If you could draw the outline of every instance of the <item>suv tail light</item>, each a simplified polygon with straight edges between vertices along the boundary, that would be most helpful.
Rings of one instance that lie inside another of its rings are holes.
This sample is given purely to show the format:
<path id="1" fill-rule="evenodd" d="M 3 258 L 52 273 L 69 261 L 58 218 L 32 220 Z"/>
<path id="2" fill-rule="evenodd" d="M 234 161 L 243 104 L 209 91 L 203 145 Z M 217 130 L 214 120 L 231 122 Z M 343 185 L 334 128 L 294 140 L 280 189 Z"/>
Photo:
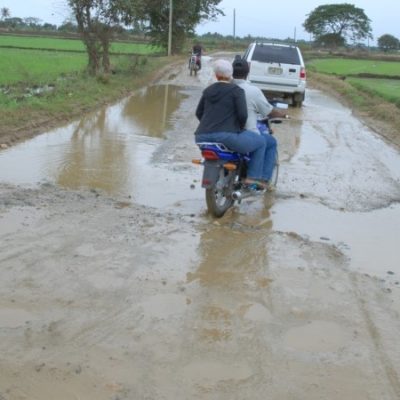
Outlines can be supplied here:
<path id="1" fill-rule="evenodd" d="M 300 78 L 302 79 L 306 79 L 306 71 L 304 67 L 302 67 L 300 71 Z"/>

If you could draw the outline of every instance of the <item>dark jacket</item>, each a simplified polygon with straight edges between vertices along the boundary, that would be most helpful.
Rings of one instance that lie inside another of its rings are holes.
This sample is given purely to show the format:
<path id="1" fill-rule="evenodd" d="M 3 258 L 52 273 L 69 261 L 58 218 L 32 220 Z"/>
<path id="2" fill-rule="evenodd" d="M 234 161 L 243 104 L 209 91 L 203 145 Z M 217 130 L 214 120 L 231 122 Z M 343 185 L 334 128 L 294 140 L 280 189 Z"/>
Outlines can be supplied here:
<path id="1" fill-rule="evenodd" d="M 200 56 L 202 55 L 202 51 L 203 49 L 201 45 L 197 44 L 192 47 L 192 51 L 193 53 L 198 55 Z"/>
<path id="2" fill-rule="evenodd" d="M 201 98 L 196 110 L 196 115 L 200 123 L 194 134 L 203 133 L 229 132 L 238 133 L 243 129 L 247 119 L 247 108 L 244 90 L 235 84 L 224 82 L 216 82 L 204 90 Z"/>

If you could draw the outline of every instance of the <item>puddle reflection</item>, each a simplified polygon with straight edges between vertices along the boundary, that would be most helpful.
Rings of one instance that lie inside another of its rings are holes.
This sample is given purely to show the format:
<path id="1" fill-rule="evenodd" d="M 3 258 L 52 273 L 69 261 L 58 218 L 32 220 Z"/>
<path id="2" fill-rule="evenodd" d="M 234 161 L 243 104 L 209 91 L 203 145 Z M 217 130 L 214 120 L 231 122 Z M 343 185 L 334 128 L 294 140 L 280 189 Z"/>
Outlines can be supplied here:
<path id="1" fill-rule="evenodd" d="M 131 194 L 138 182 L 148 179 L 156 185 L 158 180 L 166 178 L 162 175 L 150 170 L 147 165 L 151 155 L 165 131 L 173 125 L 172 117 L 186 97 L 181 88 L 170 85 L 155 85 L 143 89 L 113 106 L 107 107 L 83 117 L 78 121 L 67 126 L 44 134 L 0 153 L 0 181 L 16 184 L 36 184 L 47 180 L 68 188 L 92 188 L 104 190 L 111 194 L 124 193 Z"/>
<path id="2" fill-rule="evenodd" d="M 171 85 L 154 85 L 143 89 L 137 92 L 126 101 L 123 107 L 121 114 L 122 119 L 131 123 L 139 128 L 142 135 L 154 137 L 162 137 L 165 130 L 171 127 L 171 116 L 178 108 L 181 102 L 186 96 L 181 92 L 181 88 Z"/>
<path id="3" fill-rule="evenodd" d="M 75 189 L 82 187 L 97 188 L 111 192 L 116 192 L 123 186 L 127 179 L 129 172 L 129 158 L 128 149 L 125 142 L 114 137 L 114 132 L 107 128 L 107 114 L 105 108 L 94 115 L 81 119 L 73 131 L 68 143 L 58 147 L 59 153 L 59 164 L 57 169 L 53 163 L 54 158 L 46 165 L 45 170 L 49 172 L 49 176 L 53 176 L 55 182 L 62 186 Z"/>
<path id="4" fill-rule="evenodd" d="M 243 202 L 239 208 L 231 210 L 210 229 L 201 235 L 200 245 L 201 261 L 196 271 L 187 274 L 187 282 L 199 281 L 202 285 L 210 287 L 224 287 L 236 290 L 246 289 L 252 280 L 258 286 L 268 269 L 268 253 L 267 248 L 268 236 L 272 231 L 272 223 L 270 211 L 271 201 L 258 199 L 258 202 Z"/>

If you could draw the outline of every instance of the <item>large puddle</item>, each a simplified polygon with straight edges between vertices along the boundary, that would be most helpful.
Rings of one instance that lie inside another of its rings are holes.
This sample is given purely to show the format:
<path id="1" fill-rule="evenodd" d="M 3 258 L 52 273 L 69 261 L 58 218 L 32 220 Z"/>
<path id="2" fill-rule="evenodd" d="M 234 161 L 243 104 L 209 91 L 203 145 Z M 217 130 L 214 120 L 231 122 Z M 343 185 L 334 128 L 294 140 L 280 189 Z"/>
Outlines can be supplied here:
<path id="1" fill-rule="evenodd" d="M 363 272 L 381 275 L 394 275 L 396 281 L 400 279 L 400 259 L 398 247 L 400 232 L 399 218 L 400 214 L 400 205 L 396 204 L 386 208 L 367 212 L 345 212 L 330 209 L 323 205 L 295 200 L 284 200 L 274 205 L 274 230 L 285 232 L 294 232 L 309 240 L 334 245 L 350 257 L 350 264 L 353 269 Z"/>
<path id="2" fill-rule="evenodd" d="M 244 225 L 256 226 L 283 232 L 295 232 L 313 241 L 320 241 L 337 246 L 350 256 L 352 268 L 373 273 L 400 272 L 400 266 L 397 245 L 400 234 L 400 207 L 390 195 L 385 205 L 381 194 L 396 186 L 394 182 L 400 160 L 398 154 L 377 140 L 360 131 L 359 126 L 348 128 L 349 133 L 333 132 L 331 136 L 325 135 L 331 128 L 330 119 L 350 120 L 349 111 L 317 91 L 310 91 L 305 107 L 301 110 L 293 110 L 294 121 L 298 118 L 297 126 L 291 126 L 286 145 L 280 141 L 281 155 L 283 160 L 280 185 L 266 218 L 259 216 L 259 208 L 263 206 L 262 201 L 245 201 L 240 206 L 240 218 L 234 213 L 227 219 L 245 220 Z M 164 139 L 163 132 L 177 130 L 177 119 L 182 119 L 189 109 L 193 112 L 191 104 L 184 105 L 189 96 L 183 87 L 171 85 L 155 85 L 143 89 L 121 102 L 84 117 L 79 121 L 0 152 L 0 181 L 14 184 L 33 185 L 49 181 L 70 189 L 100 189 L 111 195 L 125 196 L 140 204 L 166 209 L 171 208 L 193 214 L 203 213 L 205 207 L 204 194 L 198 184 L 193 185 L 193 181 L 200 178 L 201 170 L 195 167 L 191 168 L 186 160 L 184 168 L 166 170 L 166 165 L 154 163 L 153 155 Z M 370 148 L 382 156 L 379 164 L 384 164 L 387 178 L 381 191 L 376 185 L 382 166 L 377 164 L 365 169 L 361 164 L 368 153 L 356 151 L 363 146 Z M 375 206 L 361 213 L 352 205 L 371 201 L 365 194 L 375 197 Z M 347 201 L 343 194 L 349 192 L 353 192 L 352 202 L 348 201 L 350 213 L 337 206 Z M 314 197 L 298 198 L 302 191 L 313 193 Z M 365 193 L 365 186 L 377 189 Z M 340 182 L 341 187 L 334 186 L 329 182 Z M 332 186 L 336 192 L 330 193 Z"/>
<path id="3" fill-rule="evenodd" d="M 194 190 L 189 190 L 192 177 L 182 172 L 172 186 L 164 169 L 150 164 L 152 154 L 163 139 L 163 135 L 173 124 L 174 115 L 187 95 L 183 93 L 182 87 L 171 85 L 153 85 L 145 88 L 115 105 L 102 109 L 95 113 L 87 115 L 80 120 L 65 127 L 43 134 L 9 149 L 0 152 L 0 180 L 8 183 L 30 185 L 46 182 L 55 183 L 63 187 L 73 189 L 85 188 L 102 190 L 112 195 L 121 195 L 128 196 L 140 203 L 156 207 L 164 207 L 189 198 L 195 198 Z M 178 197 L 177 193 L 185 194 L 186 198 Z"/>

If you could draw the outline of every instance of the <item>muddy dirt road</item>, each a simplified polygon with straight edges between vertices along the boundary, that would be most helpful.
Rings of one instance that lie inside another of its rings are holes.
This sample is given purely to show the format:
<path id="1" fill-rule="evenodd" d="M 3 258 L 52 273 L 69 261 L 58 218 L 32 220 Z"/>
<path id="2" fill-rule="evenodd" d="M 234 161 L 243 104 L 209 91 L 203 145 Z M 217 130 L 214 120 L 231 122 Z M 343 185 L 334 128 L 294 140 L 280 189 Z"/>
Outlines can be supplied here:
<path id="1" fill-rule="evenodd" d="M 203 88 L 210 83 L 210 59 L 205 57 L 203 71 L 196 77 L 190 77 L 185 65 L 120 103 L 0 153 L 0 400 L 185 400 L 189 399 L 248 400 L 396 400 L 400 398 L 400 317 L 400 258 L 398 249 L 400 233 L 400 156 L 335 100 L 317 90 L 309 89 L 303 109 L 290 109 L 291 120 L 275 129 L 280 148 L 281 170 L 277 193 L 244 202 L 217 222 L 206 214 L 203 190 L 199 186 L 201 170 L 189 162 L 199 154 L 191 136 L 197 123 L 192 113 Z"/>

